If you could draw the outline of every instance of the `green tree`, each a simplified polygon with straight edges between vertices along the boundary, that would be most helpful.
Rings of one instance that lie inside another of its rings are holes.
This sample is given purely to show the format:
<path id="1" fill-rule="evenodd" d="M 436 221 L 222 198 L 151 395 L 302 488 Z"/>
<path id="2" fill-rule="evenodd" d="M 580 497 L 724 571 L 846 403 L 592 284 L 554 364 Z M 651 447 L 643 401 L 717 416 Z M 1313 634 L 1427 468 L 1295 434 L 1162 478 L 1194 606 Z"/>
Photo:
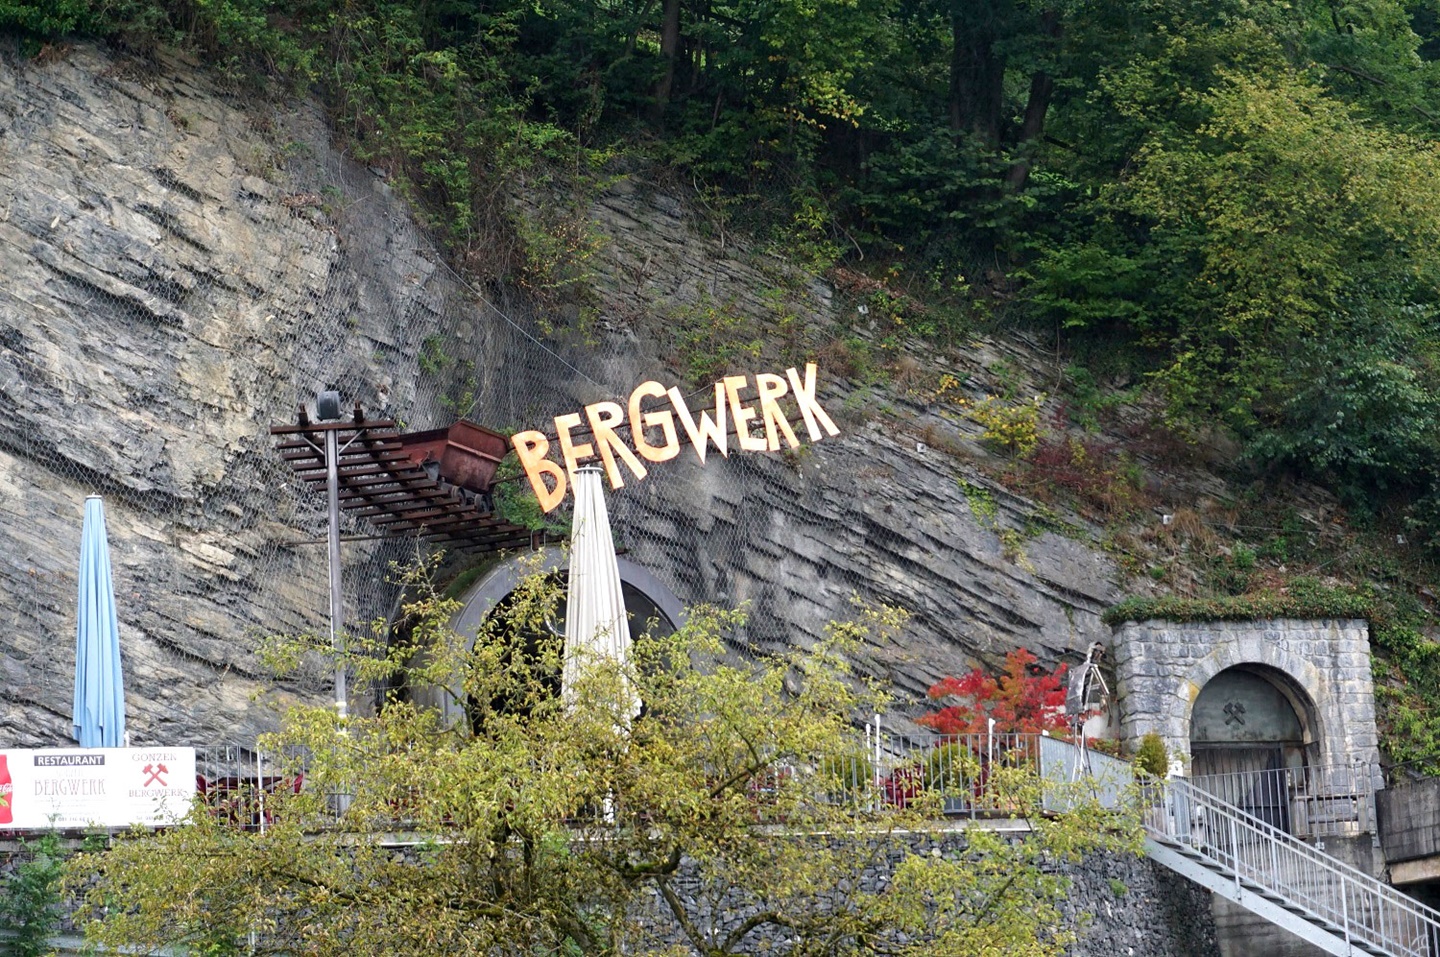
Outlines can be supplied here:
<path id="1" fill-rule="evenodd" d="M 18 862 L 0 885 L 0 929 L 8 932 L 5 953 L 17 957 L 38 957 L 52 952 L 50 939 L 58 929 L 61 915 L 60 885 L 65 854 L 59 836 L 53 832 L 44 835 L 34 842 L 22 842 Z"/>
<path id="2" fill-rule="evenodd" d="M 1032 301 L 1064 323 L 1088 331 L 1122 331 L 1153 351 L 1154 375 L 1179 415 L 1214 415 L 1252 440 L 1251 453 L 1265 461 L 1294 465 L 1313 475 L 1337 474 L 1354 490 L 1413 480 L 1432 448 L 1435 417 L 1433 314 L 1440 281 L 1440 154 L 1432 143 L 1381 125 L 1295 70 L 1273 69 L 1265 75 L 1219 70 L 1206 90 L 1180 93 L 1132 155 L 1130 172 L 1092 203 L 1089 236 L 1057 245 L 1033 269 Z M 1158 107 L 1144 97 L 1158 82 L 1148 73 L 1119 75 L 1109 84 L 1136 118 L 1148 118 Z M 1259 60 L 1266 42 L 1256 39 L 1248 47 Z M 1188 53 L 1189 44 L 1175 40 L 1175 57 Z"/>
<path id="3" fill-rule="evenodd" d="M 484 627 L 473 652 L 444 625 L 454 606 L 429 598 L 417 604 L 413 642 L 403 647 L 352 646 L 350 662 L 362 676 L 449 688 L 470 711 L 469 727 L 442 728 L 435 714 L 394 695 L 376 716 L 354 718 L 342 730 L 329 708 L 293 708 L 269 748 L 302 747 L 309 754 L 301 793 L 277 797 L 265 833 L 242 833 L 198 806 L 186 827 L 118 840 L 107 853 L 80 857 L 69 870 L 86 895 L 90 940 L 108 947 L 185 947 L 210 952 L 290 953 L 300 940 L 311 953 L 673 953 L 673 942 L 635 918 L 648 908 L 678 928 L 678 940 L 708 956 L 748 951 L 756 934 L 772 940 L 777 953 L 871 954 L 881 940 L 894 954 L 1059 954 L 1067 937 L 1054 904 L 1065 883 L 1044 862 L 1104 848 L 1134 847 L 1134 822 L 1087 805 L 1056 819 L 1035 814 L 1030 839 L 1015 842 L 981 828 L 958 860 L 911 853 L 898 831 L 922 824 L 918 809 L 867 818 L 860 811 L 878 796 L 865 781 L 851 795 L 859 804 L 824 804 L 825 773 L 859 760 L 850 715 L 877 702 L 850 674 L 846 664 L 864 635 L 894 630 L 900 618 L 887 609 L 865 610 L 806 652 L 752 660 L 726 652 L 739 614 L 697 608 L 675 636 L 637 640 L 632 669 L 599 660 L 565 700 L 544 690 L 559 665 L 555 643 L 531 640 L 555 610 L 554 587 L 537 578 Z M 1035 811 L 1039 795 L 1033 776 L 996 774 L 1017 816 Z M 898 851 L 901 858 L 890 886 L 872 895 L 853 891 L 862 872 Z M 738 892 L 755 907 L 739 926 L 722 926 L 712 900 Z M 639 688 L 646 710 L 631 721 L 620 707 L 622 681 Z M 294 663 L 311 652 L 290 643 L 277 656 Z M 398 831 L 415 839 L 387 845 L 380 836 Z M 333 796 L 344 793 L 347 811 L 336 818 Z"/>

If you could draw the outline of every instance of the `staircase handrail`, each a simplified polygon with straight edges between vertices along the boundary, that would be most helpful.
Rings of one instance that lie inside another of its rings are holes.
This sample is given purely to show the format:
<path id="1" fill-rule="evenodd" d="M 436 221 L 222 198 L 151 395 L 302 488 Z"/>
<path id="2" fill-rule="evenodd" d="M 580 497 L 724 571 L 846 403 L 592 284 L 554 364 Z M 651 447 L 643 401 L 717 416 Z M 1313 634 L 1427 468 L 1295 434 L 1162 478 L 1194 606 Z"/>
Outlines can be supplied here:
<path id="1" fill-rule="evenodd" d="M 1358 942 L 1395 954 L 1432 957 L 1440 946 L 1440 911 L 1425 906 L 1392 887 L 1179 778 L 1158 781 L 1152 778 L 1141 785 L 1149 811 L 1144 816 L 1145 827 L 1152 837 L 1175 844 L 1187 845 L 1227 869 L 1238 886 L 1247 883 L 1292 902 L 1314 917 L 1335 927 L 1347 943 Z"/>
<path id="2" fill-rule="evenodd" d="M 1358 758 L 1348 764 L 1316 765 L 1259 769 L 1190 776 L 1187 780 L 1226 803 L 1239 807 L 1270 807 L 1282 811 L 1287 820 L 1289 834 L 1304 838 L 1349 837 L 1370 834 L 1378 847 L 1375 820 L 1375 769 L 1367 762 Z"/>
<path id="3" fill-rule="evenodd" d="M 1282 779 L 1298 792 L 1321 797 L 1335 795 L 1362 794 L 1374 789 L 1370 769 L 1364 762 L 1358 760 L 1347 764 L 1319 765 L 1308 764 L 1298 767 L 1285 767 L 1226 772 L 1210 774 L 1191 774 L 1186 780 L 1196 784 L 1203 781 L 1222 782 L 1274 779 Z M 1220 795 L 1224 792 L 1211 791 Z"/>

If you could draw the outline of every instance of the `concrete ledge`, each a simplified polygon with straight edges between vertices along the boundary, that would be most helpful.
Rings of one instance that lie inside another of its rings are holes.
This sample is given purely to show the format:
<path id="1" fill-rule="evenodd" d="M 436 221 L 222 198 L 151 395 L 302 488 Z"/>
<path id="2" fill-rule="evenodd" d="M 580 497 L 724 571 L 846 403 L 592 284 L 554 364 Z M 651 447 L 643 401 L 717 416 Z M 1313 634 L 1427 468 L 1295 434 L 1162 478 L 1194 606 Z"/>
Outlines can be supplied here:
<path id="1" fill-rule="evenodd" d="M 1397 886 L 1440 880 L 1440 856 L 1432 857 L 1393 864 L 1389 866 L 1390 884 Z"/>

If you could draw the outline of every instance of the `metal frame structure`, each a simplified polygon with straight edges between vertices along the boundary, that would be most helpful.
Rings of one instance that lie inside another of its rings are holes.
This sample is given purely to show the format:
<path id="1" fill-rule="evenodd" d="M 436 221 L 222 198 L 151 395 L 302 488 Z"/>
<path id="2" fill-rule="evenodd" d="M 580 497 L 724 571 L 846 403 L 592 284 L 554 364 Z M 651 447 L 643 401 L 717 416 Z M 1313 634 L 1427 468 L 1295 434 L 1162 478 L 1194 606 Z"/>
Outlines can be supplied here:
<path id="1" fill-rule="evenodd" d="M 408 445 L 393 420 L 368 420 L 357 402 L 352 416 L 314 422 L 304 404 L 300 405 L 296 425 L 271 426 L 270 433 L 277 437 L 277 450 L 302 481 L 315 488 L 324 488 L 327 496 L 331 643 L 338 650 L 343 620 L 339 517 L 344 510 L 366 519 L 381 532 L 380 538 L 425 538 L 445 547 L 480 552 L 532 545 L 532 532 L 497 517 L 489 491 L 489 476 L 494 476 L 492 462 L 478 491 L 473 479 L 464 486 L 447 481 L 438 462 L 418 461 L 413 441 Z M 339 718 L 348 716 L 348 698 L 343 665 L 337 665 L 335 676 L 335 704 Z M 433 443 L 433 433 L 423 433 L 428 445 Z"/>

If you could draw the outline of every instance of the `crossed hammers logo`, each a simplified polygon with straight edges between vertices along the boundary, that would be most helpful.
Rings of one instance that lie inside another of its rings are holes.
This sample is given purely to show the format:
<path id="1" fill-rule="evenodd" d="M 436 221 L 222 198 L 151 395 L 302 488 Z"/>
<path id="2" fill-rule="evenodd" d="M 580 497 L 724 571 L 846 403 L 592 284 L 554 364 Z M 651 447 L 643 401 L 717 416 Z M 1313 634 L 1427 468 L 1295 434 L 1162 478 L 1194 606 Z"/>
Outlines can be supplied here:
<path id="1" fill-rule="evenodd" d="M 163 776 L 169 773 L 165 764 L 162 763 L 153 765 L 149 764 L 145 765 L 142 770 L 148 777 L 141 787 L 146 787 L 158 783 L 161 787 L 166 786 L 166 782 Z"/>

